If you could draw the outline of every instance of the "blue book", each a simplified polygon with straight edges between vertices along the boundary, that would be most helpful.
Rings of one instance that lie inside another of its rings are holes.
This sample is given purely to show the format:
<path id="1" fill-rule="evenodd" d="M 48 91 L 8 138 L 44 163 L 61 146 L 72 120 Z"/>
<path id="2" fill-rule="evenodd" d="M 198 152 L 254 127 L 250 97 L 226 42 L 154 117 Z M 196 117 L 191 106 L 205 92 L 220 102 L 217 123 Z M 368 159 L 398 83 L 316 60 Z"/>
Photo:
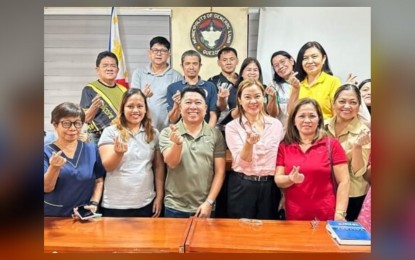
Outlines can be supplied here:
<path id="1" fill-rule="evenodd" d="M 344 221 L 327 221 L 326 228 L 332 237 L 336 240 L 338 244 L 343 245 L 371 245 L 371 236 L 367 230 L 358 222 Z"/>

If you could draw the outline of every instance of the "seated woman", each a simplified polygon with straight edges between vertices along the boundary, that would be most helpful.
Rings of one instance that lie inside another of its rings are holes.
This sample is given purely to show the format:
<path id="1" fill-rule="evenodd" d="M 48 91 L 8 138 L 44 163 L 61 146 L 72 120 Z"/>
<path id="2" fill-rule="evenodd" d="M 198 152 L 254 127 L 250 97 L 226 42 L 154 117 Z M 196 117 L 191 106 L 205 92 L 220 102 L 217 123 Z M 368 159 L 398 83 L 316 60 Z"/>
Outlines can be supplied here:
<path id="1" fill-rule="evenodd" d="M 316 100 L 309 98 L 305 98 L 297 101 L 294 105 L 293 110 L 288 119 L 287 128 L 284 140 L 280 145 L 278 151 L 275 176 L 275 181 L 278 187 L 284 189 L 286 216 L 286 220 L 312 220 L 316 218 L 323 221 L 330 220 L 344 220 L 347 207 L 349 190 L 349 178 L 346 154 L 337 139 L 327 137 L 324 130 L 324 121 L 322 111 Z M 337 192 L 332 178 L 333 176 L 338 185 Z M 332 174 L 331 165 L 333 169 Z"/>
<path id="2" fill-rule="evenodd" d="M 369 188 L 369 182 L 363 177 L 367 170 L 368 160 L 371 149 L 370 142 L 370 130 L 362 121 L 358 115 L 359 107 L 362 101 L 358 88 L 354 85 L 350 84 L 344 84 L 336 92 L 334 96 L 333 107 L 336 115 L 325 122 L 325 128 L 329 136 L 335 137 L 339 141 L 346 153 L 348 160 L 348 170 L 350 177 L 350 182 L 349 201 L 347 211 L 347 220 L 353 221 L 357 218 L 360 211 L 367 192 Z"/>
<path id="3" fill-rule="evenodd" d="M 152 121 L 150 117 L 146 98 L 142 92 L 138 89 L 130 89 L 123 94 L 118 116 L 114 120 L 111 126 L 105 128 L 98 143 L 99 149 L 105 169 L 107 170 L 107 174 L 104 185 L 104 191 L 102 203 L 102 212 L 103 216 L 117 217 L 158 217 L 161 213 L 164 190 L 164 165 L 158 142 L 159 131 L 152 126 Z"/>
<path id="4" fill-rule="evenodd" d="M 267 115 L 264 111 L 264 89 L 262 84 L 258 80 L 248 79 L 240 83 L 237 94 L 237 105 L 240 112 L 240 116 L 227 124 L 225 130 L 227 144 L 232 155 L 232 171 L 229 176 L 228 185 L 228 217 L 233 218 L 277 219 L 277 211 L 280 198 L 280 191 L 273 182 L 275 169 L 275 162 L 279 143 L 283 136 L 283 127 L 279 120 Z"/>
<path id="5" fill-rule="evenodd" d="M 75 207 L 87 204 L 86 208 L 96 212 L 98 204 L 101 198 L 103 187 L 103 177 L 105 174 L 98 151 L 97 146 L 93 143 L 84 143 L 78 139 L 85 120 L 85 115 L 82 109 L 78 105 L 69 102 L 65 102 L 54 108 L 51 114 L 51 121 L 57 134 L 57 140 L 49 144 L 44 146 L 44 216 L 71 216 Z"/>

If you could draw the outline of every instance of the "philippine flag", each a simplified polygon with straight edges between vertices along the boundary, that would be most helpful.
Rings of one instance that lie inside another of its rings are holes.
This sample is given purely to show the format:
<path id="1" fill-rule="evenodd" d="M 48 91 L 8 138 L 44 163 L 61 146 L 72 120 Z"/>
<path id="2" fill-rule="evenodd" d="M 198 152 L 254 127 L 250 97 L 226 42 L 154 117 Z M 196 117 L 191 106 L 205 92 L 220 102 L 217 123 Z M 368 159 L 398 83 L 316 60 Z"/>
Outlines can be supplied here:
<path id="1" fill-rule="evenodd" d="M 117 56 L 119 65 L 119 71 L 117 75 L 116 82 L 128 88 L 128 74 L 125 59 L 123 50 L 119 33 L 118 20 L 117 12 L 116 11 L 115 7 L 112 7 L 111 16 L 110 41 L 109 39 L 109 50 L 115 54 Z"/>

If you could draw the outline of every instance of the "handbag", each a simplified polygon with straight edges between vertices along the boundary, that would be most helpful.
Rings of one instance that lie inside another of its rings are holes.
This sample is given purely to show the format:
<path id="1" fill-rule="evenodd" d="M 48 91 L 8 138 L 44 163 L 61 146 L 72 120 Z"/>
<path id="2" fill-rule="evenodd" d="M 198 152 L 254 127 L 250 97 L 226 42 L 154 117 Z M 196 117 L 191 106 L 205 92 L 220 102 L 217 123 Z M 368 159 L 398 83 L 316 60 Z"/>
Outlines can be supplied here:
<path id="1" fill-rule="evenodd" d="M 331 173 L 331 178 L 333 187 L 333 191 L 335 196 L 337 195 L 337 187 L 338 185 L 334 174 L 333 163 L 332 157 L 331 144 L 331 139 L 332 138 L 328 137 L 327 147 L 329 160 Z"/>

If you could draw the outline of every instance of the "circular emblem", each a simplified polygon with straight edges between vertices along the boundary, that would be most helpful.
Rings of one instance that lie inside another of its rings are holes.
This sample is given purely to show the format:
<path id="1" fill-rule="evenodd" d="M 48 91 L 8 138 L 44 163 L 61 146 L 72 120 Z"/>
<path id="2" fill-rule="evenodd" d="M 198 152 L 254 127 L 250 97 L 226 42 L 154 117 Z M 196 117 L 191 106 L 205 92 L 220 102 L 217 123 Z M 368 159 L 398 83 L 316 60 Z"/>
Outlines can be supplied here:
<path id="1" fill-rule="evenodd" d="M 218 13 L 213 12 L 209 12 L 201 15 L 195 20 L 191 27 L 190 34 L 191 40 L 194 47 L 196 51 L 205 56 L 211 57 L 215 57 L 221 48 L 225 47 L 229 47 L 231 45 L 233 38 L 233 30 L 231 24 L 227 18 L 222 15 Z"/>

